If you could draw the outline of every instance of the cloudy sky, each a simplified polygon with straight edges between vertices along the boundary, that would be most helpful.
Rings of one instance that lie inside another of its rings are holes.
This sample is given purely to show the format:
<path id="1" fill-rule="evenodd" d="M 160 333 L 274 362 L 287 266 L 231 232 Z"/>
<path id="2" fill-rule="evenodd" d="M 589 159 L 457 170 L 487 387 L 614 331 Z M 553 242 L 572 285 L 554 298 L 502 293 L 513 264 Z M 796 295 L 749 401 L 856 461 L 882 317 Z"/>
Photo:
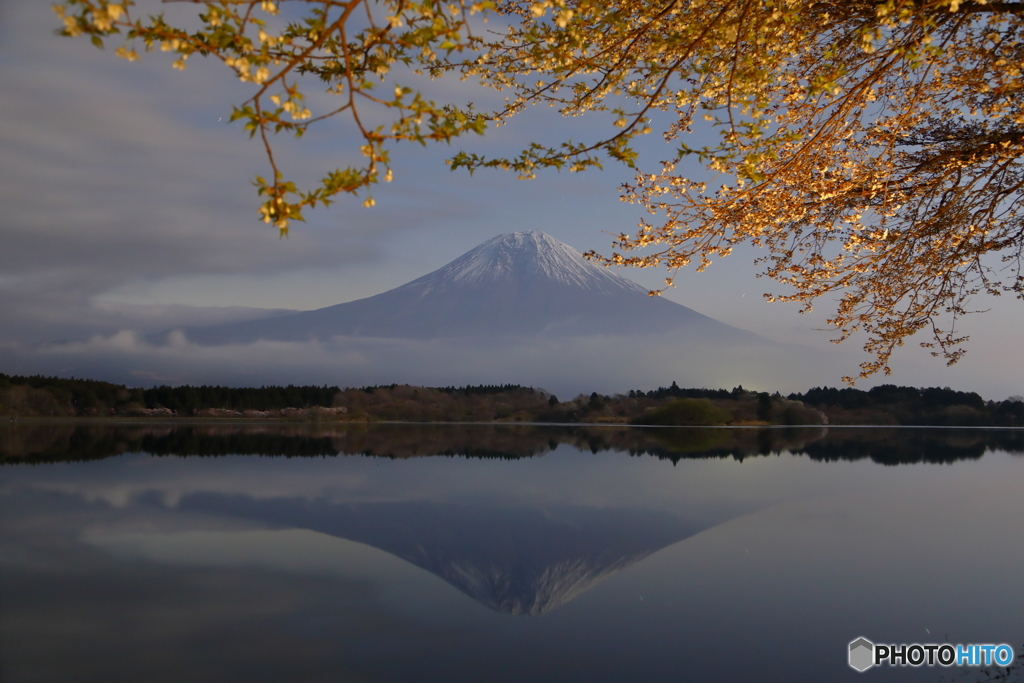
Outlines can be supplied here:
<path id="1" fill-rule="evenodd" d="M 58 24 L 47 3 L 30 0 L 0 0 L 0 180 L 0 372 L 73 374 L 130 383 L 310 381 L 350 384 L 441 378 L 451 362 L 451 382 L 546 382 L 541 350 L 518 355 L 514 364 L 483 371 L 484 363 L 469 367 L 450 354 L 433 355 L 435 375 L 418 377 L 413 366 L 378 372 L 379 357 L 365 348 L 263 346 L 216 351 L 187 346 L 154 348 L 138 339 L 143 332 L 253 315 L 252 309 L 312 309 L 365 297 L 394 287 L 440 267 L 495 234 L 538 228 L 579 249 L 609 251 L 610 233 L 631 232 L 642 212 L 618 200 L 617 186 L 631 177 L 625 168 L 575 175 L 551 173 L 529 182 L 501 173 L 449 173 L 443 162 L 457 147 L 480 153 L 508 153 L 534 139 L 593 138 L 597 124 L 538 112 L 480 138 L 437 149 L 393 149 L 395 181 L 374 191 L 377 205 L 369 210 L 353 199 L 313 212 L 283 240 L 257 219 L 253 175 L 267 173 L 261 149 L 227 119 L 232 104 L 245 100 L 246 90 L 226 68 L 193 57 L 185 73 L 170 69 L 170 56 L 155 51 L 130 64 L 87 43 L 52 35 Z M 835 385 L 863 359 L 855 345 L 837 349 L 820 328 L 829 306 L 822 301 L 820 317 L 800 316 L 795 307 L 762 301 L 768 282 L 754 278 L 753 251 L 734 255 L 703 274 L 683 274 L 666 297 L 726 322 L 783 342 L 803 345 L 815 362 L 799 372 L 751 372 L 688 357 L 667 340 L 639 358 L 626 345 L 615 350 L 625 360 L 615 372 L 594 373 L 590 356 L 583 352 L 576 378 L 551 378 L 547 386 L 612 391 L 686 380 L 717 386 L 747 385 L 792 392 L 816 384 Z M 993 310 L 970 321 L 964 329 L 973 336 L 968 357 L 952 370 L 917 349 L 902 350 L 895 359 L 896 374 L 880 381 L 975 390 L 994 400 L 1024 392 L 1024 365 L 1020 361 L 1021 304 L 1008 299 L 979 301 L 976 308 Z M 355 159 L 346 125 L 327 123 L 296 145 L 282 140 L 278 151 L 289 174 L 303 182 Z M 441 84 L 436 95 L 486 102 L 486 95 L 459 83 Z M 197 8 L 185 3 L 160 6 L 170 21 L 185 21 Z M 625 276 L 655 288 L 665 273 L 627 270 Z M 650 142 L 646 162 L 659 160 L 657 142 Z M 156 0 L 140 0 L 141 11 L 157 10 Z"/>

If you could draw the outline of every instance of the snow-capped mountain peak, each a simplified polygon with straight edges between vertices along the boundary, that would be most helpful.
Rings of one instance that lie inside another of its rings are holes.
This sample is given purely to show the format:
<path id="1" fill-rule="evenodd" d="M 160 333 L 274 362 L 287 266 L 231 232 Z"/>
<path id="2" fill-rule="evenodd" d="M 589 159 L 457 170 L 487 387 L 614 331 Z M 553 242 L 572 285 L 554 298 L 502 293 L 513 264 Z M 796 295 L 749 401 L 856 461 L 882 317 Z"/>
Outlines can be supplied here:
<path id="1" fill-rule="evenodd" d="M 412 282 L 406 286 L 447 284 L 463 286 L 474 286 L 503 281 L 530 281 L 545 280 L 551 283 L 586 289 L 608 290 L 623 289 L 629 291 L 647 292 L 643 287 L 583 258 L 581 253 L 540 230 L 499 235 L 481 244 L 440 269 Z"/>

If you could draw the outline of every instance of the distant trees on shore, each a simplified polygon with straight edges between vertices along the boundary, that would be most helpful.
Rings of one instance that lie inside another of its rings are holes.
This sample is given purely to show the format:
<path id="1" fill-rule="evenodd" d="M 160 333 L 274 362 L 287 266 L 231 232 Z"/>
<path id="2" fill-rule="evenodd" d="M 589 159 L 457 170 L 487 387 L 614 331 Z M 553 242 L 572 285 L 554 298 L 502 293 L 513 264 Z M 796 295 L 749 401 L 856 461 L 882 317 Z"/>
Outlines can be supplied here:
<path id="1" fill-rule="evenodd" d="M 680 388 L 676 383 L 650 391 L 634 390 L 611 396 L 595 392 L 562 402 L 545 390 L 513 384 L 434 388 L 399 384 L 342 389 L 336 386 L 275 386 L 252 388 L 209 386 L 163 386 L 145 389 L 91 380 L 36 376 L 10 376 L 0 373 L 0 415 L 7 417 L 224 417 L 337 421 L 614 423 L 621 424 L 688 426 L 777 424 L 781 425 L 856 424 L 960 426 L 1024 426 L 1024 399 L 1016 396 L 1004 401 L 985 401 L 979 394 L 943 388 L 921 388 L 883 385 L 866 390 L 819 387 L 787 396 L 751 391 L 740 386 L 728 389 Z"/>
<path id="2" fill-rule="evenodd" d="M 830 424 L 866 424 L 956 426 L 1024 426 L 1024 399 L 1018 396 L 1000 402 L 986 401 L 977 393 L 957 391 L 949 388 L 919 388 L 891 385 L 881 385 L 866 391 L 849 388 L 838 389 L 828 387 L 814 388 L 803 394 L 792 394 L 788 397 L 827 413 Z"/>

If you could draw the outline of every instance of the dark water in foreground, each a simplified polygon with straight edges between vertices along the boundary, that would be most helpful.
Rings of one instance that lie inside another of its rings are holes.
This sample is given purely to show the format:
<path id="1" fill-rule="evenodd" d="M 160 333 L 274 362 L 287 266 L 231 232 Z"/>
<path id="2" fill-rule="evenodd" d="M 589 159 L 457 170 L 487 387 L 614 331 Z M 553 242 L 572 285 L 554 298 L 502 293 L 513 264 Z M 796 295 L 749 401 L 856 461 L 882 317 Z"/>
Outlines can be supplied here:
<path id="1" fill-rule="evenodd" d="M 846 664 L 846 644 L 860 635 L 881 643 L 1009 643 L 1024 657 L 1024 431 L 847 428 L 767 430 L 388 425 L 321 428 L 301 425 L 129 426 L 0 425 L 0 681 L 190 681 L 553 681 L 977 681 L 977 672 L 933 667 L 853 671 Z"/>

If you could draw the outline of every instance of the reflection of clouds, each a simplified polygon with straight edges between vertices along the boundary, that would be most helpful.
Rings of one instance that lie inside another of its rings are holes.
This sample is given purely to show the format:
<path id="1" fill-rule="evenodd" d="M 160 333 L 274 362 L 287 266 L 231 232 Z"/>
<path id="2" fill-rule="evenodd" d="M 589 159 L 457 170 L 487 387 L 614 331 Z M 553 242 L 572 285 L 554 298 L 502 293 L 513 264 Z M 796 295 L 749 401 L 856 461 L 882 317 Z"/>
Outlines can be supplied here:
<path id="1" fill-rule="evenodd" d="M 667 549 L 635 569 L 634 581 L 652 587 L 645 597 L 702 612 L 720 609 L 729 603 L 736 612 L 747 611 L 732 635 L 755 644 L 766 634 L 755 625 L 775 622 L 781 614 L 788 614 L 790 630 L 801 620 L 827 631 L 856 630 L 856 624 L 881 624 L 897 633 L 947 633 L 953 643 L 967 632 L 992 633 L 993 638 L 1019 637 L 993 634 L 1019 632 L 1019 614 L 1024 605 L 1024 593 L 1018 590 L 1020 557 L 1019 546 L 1001 541 L 1019 536 L 1019 521 L 1024 511 L 1024 499 L 1016 495 L 1021 467 L 1010 458 L 998 456 L 956 468 L 942 467 L 906 469 L 878 468 L 878 479 L 843 494 L 790 500 L 725 522 Z M 679 576 L 679 567 L 687 567 L 687 579 L 702 590 L 680 597 L 670 579 Z M 816 605 L 829 616 L 815 619 Z"/>
<path id="2" fill-rule="evenodd" d="M 365 482 L 364 476 L 330 476 L 326 482 L 319 474 L 306 472 L 283 476 L 281 481 L 268 481 L 258 475 L 246 474 L 219 476 L 215 474 L 196 472 L 179 478 L 172 475 L 164 481 L 165 473 L 158 474 L 159 480 L 129 476 L 120 481 L 54 481 L 32 482 L 22 487 L 9 484 L 0 488 L 0 493 L 7 494 L 25 487 L 33 491 L 73 496 L 89 503 L 103 503 L 117 509 L 125 509 L 141 500 L 158 503 L 168 509 L 175 508 L 184 497 L 196 493 L 213 492 L 235 494 L 251 491 L 257 499 L 301 496 L 306 499 L 335 498 L 352 491 L 359 498 L 359 490 Z"/>
<path id="3" fill-rule="evenodd" d="M 481 501 L 508 506 L 543 507 L 550 504 L 661 510 L 702 524 L 736 516 L 796 496 L 819 495 L 847 488 L 870 474 L 871 462 L 820 465 L 803 458 L 755 458 L 741 463 L 733 460 L 681 460 L 677 465 L 648 456 L 638 458 L 615 452 L 583 452 L 565 444 L 541 457 L 522 460 L 473 460 L 429 457 L 398 460 L 352 456 L 322 458 L 270 458 L 250 457 L 186 458 L 127 455 L 92 463 L 73 463 L 52 467 L 5 467 L 0 470 L 0 500 L 27 492 L 52 493 L 130 511 L 161 507 L 173 512 L 183 498 L 198 494 L 244 496 L 257 501 L 296 499 L 327 504 L 355 504 L 407 502 L 470 503 Z M 845 472 L 843 479 L 831 476 L 836 469 Z"/>
<path id="4" fill-rule="evenodd" d="M 417 614 L 403 613 L 397 600 L 385 605 L 374 584 L 366 580 L 314 575 L 293 576 L 255 566 L 165 566 L 141 560 L 114 563 L 106 552 L 86 547 L 64 554 L 65 569 L 52 573 L 5 571 L 3 672 L 14 680 L 59 681 L 191 681 L 217 683 L 225 681 L 360 681 L 381 655 L 364 649 L 367 642 L 395 643 L 412 651 L 450 647 L 454 630 L 440 619 L 424 630 Z"/>
<path id="5" fill-rule="evenodd" d="M 406 563 L 385 552 L 362 544 L 306 529 L 274 529 L 185 531 L 158 533 L 103 528 L 85 530 L 79 538 L 86 545 L 104 550 L 123 560 L 141 560 L 195 567 L 215 567 L 248 566 L 301 574 L 313 573 L 353 579 L 372 579 L 409 581 L 421 573 Z"/>

